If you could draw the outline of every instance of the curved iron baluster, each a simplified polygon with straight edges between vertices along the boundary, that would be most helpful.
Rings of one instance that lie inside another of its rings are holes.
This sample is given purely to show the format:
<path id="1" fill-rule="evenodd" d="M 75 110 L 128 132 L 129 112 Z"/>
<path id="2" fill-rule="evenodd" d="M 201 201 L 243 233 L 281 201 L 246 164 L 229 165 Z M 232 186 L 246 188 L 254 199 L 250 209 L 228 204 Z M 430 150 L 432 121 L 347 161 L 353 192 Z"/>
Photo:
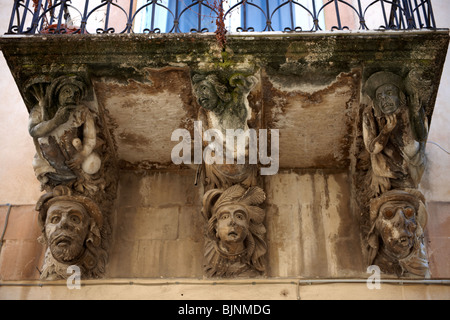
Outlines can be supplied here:
<path id="1" fill-rule="evenodd" d="M 106 7 L 106 20 L 104 26 L 97 28 L 96 33 L 115 33 L 117 28 L 109 27 L 110 11 L 114 10 L 119 12 L 126 20 L 126 26 L 118 33 L 133 32 L 133 24 L 145 8 L 152 7 L 151 26 L 139 32 L 148 33 L 161 33 L 164 28 L 155 24 L 155 10 L 167 15 L 168 22 L 167 33 L 194 32 L 204 32 L 213 31 L 200 20 L 203 15 L 202 8 L 208 8 L 208 15 L 217 16 L 217 11 L 207 0 L 193 0 L 188 4 L 182 5 L 189 0 L 170 0 L 170 5 L 157 0 L 149 0 L 135 9 L 134 0 L 127 2 L 127 9 L 113 0 L 103 0 L 96 2 L 92 9 L 88 7 L 91 0 L 86 0 L 83 13 L 69 0 L 55 0 L 50 8 L 48 0 L 37 0 L 37 8 L 33 11 L 33 0 L 15 0 L 12 10 L 7 34 L 22 34 L 26 35 L 43 32 L 46 28 L 53 33 L 89 33 L 86 29 L 89 25 L 88 21 L 93 15 Z M 286 27 L 286 19 L 282 28 L 286 32 L 316 31 L 321 30 L 319 23 L 319 17 L 329 8 L 326 13 L 337 19 L 337 25 L 333 26 L 330 30 L 344 30 L 349 28 L 341 13 L 344 9 L 352 13 L 359 21 L 359 29 L 365 30 L 369 29 L 366 21 L 369 11 L 376 9 L 379 18 L 384 20 L 384 25 L 378 27 L 384 29 L 435 29 L 436 25 L 430 0 L 374 0 L 363 7 L 361 0 L 352 3 L 348 0 L 327 0 L 319 7 L 314 0 L 309 0 L 312 7 L 305 2 L 297 0 L 282 1 L 274 9 L 270 8 L 272 1 L 262 0 L 258 3 L 247 0 L 241 0 L 230 6 L 224 14 L 224 20 L 228 19 L 236 9 L 241 8 L 242 22 L 236 31 L 255 31 L 256 27 L 262 31 L 274 31 L 276 16 L 289 7 L 291 16 L 291 25 Z M 300 20 L 295 21 L 293 17 L 298 8 L 305 13 L 305 17 L 312 20 L 312 27 L 303 31 L 304 26 Z M 198 13 L 198 20 L 181 31 L 180 19 L 188 17 L 188 11 Z M 66 26 L 68 18 L 63 15 L 69 11 L 74 17 L 81 16 L 81 25 L 74 29 L 70 29 Z M 265 21 L 258 22 L 259 28 L 255 25 L 256 17 Z M 248 16 L 249 10 L 253 11 L 252 16 Z"/>
<path id="2" fill-rule="evenodd" d="M 232 11 L 241 6 L 247 2 L 247 0 L 243 0 L 245 1 L 240 1 L 235 4 L 228 9 L 224 14 L 224 19 L 226 20 L 229 15 L 231 16 Z M 254 28 L 250 27 L 251 28 L 241 27 L 237 27 L 236 31 L 239 32 L 253 32 L 254 30 Z M 246 19 L 245 17 L 244 19 Z"/>
<path id="3" fill-rule="evenodd" d="M 154 28 L 153 30 L 146 28 L 144 30 L 143 28 L 143 33 L 148 34 L 161 34 L 161 30 L 158 28 Z"/>
<path id="4" fill-rule="evenodd" d="M 416 0 L 415 1 L 415 9 L 413 9 L 413 13 L 415 12 L 417 16 L 419 24 L 419 28 L 422 29 L 424 28 L 429 29 L 435 29 L 436 27 L 434 21 L 434 14 L 431 7 L 430 2 L 427 0 L 422 0 L 419 5 Z M 423 16 L 421 17 L 420 11 L 420 7 L 421 7 Z M 422 18 L 424 19 L 424 23 L 422 23 Z M 427 8 L 424 6 L 427 5 Z"/>
<path id="5" fill-rule="evenodd" d="M 82 17 L 82 13 L 74 6 L 70 4 L 69 4 L 65 6 L 67 7 L 65 8 L 70 8 L 74 10 L 75 12 L 79 14 L 80 17 Z M 75 27 L 72 28 L 77 29 L 76 32 L 71 32 L 74 33 L 80 33 L 81 31 L 81 27 L 79 26 Z M 65 15 L 65 19 L 67 22 L 67 18 Z M 68 14 L 70 14 L 69 11 Z"/>
<path id="6" fill-rule="evenodd" d="M 108 6 L 107 11 L 108 9 L 106 18 L 105 25 L 106 30 L 103 29 L 103 33 L 116 33 L 115 28 L 113 27 L 108 27 L 109 21 L 109 10 L 111 10 L 111 8 L 112 7 Z M 112 1 L 114 0 L 102 0 L 106 2 L 106 6 L 109 2 L 109 4 L 115 7 L 120 9 L 125 15 L 126 19 L 127 22 L 128 20 L 128 14 L 125 9 L 124 9 L 120 6 L 117 4 Z M 124 29 L 117 33 L 125 33 L 125 32 L 127 29 L 127 27 L 124 28 Z M 96 32 L 99 33 L 98 30 L 102 28 L 97 28 Z"/>
<path id="7" fill-rule="evenodd" d="M 38 30 L 37 28 L 34 30 L 39 32 L 37 33 L 57 34 L 64 33 L 68 33 L 67 30 L 63 30 L 61 33 L 61 30 L 67 28 L 62 23 L 62 18 L 63 14 L 61 13 L 66 5 L 66 3 L 70 3 L 70 0 L 65 1 L 61 1 L 53 3 L 49 8 L 47 0 L 41 15 L 37 19 L 36 23 L 38 24 L 40 20 L 40 26 Z M 61 19 L 56 23 L 52 23 L 58 18 L 54 15 L 58 7 L 60 7 L 60 13 Z M 47 14 L 49 14 L 49 19 L 47 19 Z M 37 11 L 38 12 L 40 11 L 40 7 Z"/>
<path id="8" fill-rule="evenodd" d="M 151 5 L 162 7 L 164 9 L 173 17 L 173 20 L 175 20 L 175 16 L 173 12 L 166 6 L 157 2 L 157 0 L 153 0 L 150 2 L 148 2 L 135 10 L 135 12 L 131 19 L 131 22 L 135 21 L 136 18 L 139 13 L 147 7 Z M 161 33 L 161 29 L 160 28 L 156 28 L 150 29 L 147 28 L 142 31 L 145 33 Z M 169 33 L 174 29 L 172 28 L 171 30 L 166 33 Z M 134 34 L 134 30 L 132 30 L 133 32 Z M 148 30 L 148 32 L 145 31 Z M 152 19 L 154 18 L 153 16 Z"/>
<path id="9" fill-rule="evenodd" d="M 193 1 L 193 3 L 188 6 L 185 7 L 180 13 L 178 17 L 178 22 L 180 21 L 184 13 L 185 14 L 188 10 L 191 12 L 195 12 L 199 17 L 198 16 L 199 21 L 202 17 L 201 12 L 201 6 L 204 6 L 210 9 L 216 16 L 219 14 L 217 11 L 202 0 L 200 1 Z M 198 22 L 198 24 L 197 29 L 193 28 L 190 29 L 190 32 L 195 32 L 200 33 L 205 32 L 209 32 L 207 28 L 201 28 L 201 22 Z M 193 7 L 197 5 L 199 5 L 199 11 L 191 11 L 192 6 Z M 181 33 L 181 31 L 179 28 L 179 23 L 178 25 L 178 32 Z M 215 17 L 210 17 L 213 18 Z"/>
<path id="10" fill-rule="evenodd" d="M 283 32 L 290 33 L 298 32 L 302 32 L 303 31 L 301 27 L 296 27 L 293 29 L 292 29 L 288 27 L 284 28 Z"/>
<path id="11" fill-rule="evenodd" d="M 403 29 L 401 24 L 406 25 L 404 21 L 404 11 L 400 3 L 396 0 L 391 1 L 385 0 L 375 0 L 367 6 L 364 12 L 364 16 L 367 14 L 367 10 L 375 4 L 380 3 L 382 7 L 383 17 L 385 21 L 385 25 L 379 26 L 379 29 L 394 30 L 398 30 Z M 391 12 L 389 20 L 387 20 L 385 10 L 384 3 L 391 4 Z M 397 9 L 399 13 L 397 17 Z M 394 20 L 396 21 L 394 24 Z"/>
<path id="12" fill-rule="evenodd" d="M 351 29 L 347 26 L 342 26 L 342 21 L 340 16 L 339 3 L 341 3 L 347 6 L 355 12 L 359 19 L 360 23 L 360 29 L 363 22 L 364 26 L 365 24 L 365 20 L 363 16 L 361 16 L 361 13 L 351 4 L 344 0 L 329 0 L 327 3 L 323 4 L 324 5 L 320 8 L 319 13 L 323 10 L 329 5 L 333 3 L 334 3 L 335 7 L 335 11 L 336 17 L 338 24 L 338 26 L 333 26 L 331 27 L 331 31 L 338 30 L 349 30 Z"/>
<path id="13" fill-rule="evenodd" d="M 90 16 L 98 10 L 103 7 L 106 6 L 110 7 L 111 4 L 115 7 L 119 8 L 124 13 L 126 17 L 126 21 L 130 20 L 129 19 L 128 12 L 120 6 L 116 4 L 111 0 L 102 0 L 102 3 L 91 10 L 85 19 L 86 23 L 86 25 L 88 25 L 88 21 Z M 105 28 L 97 28 L 96 31 L 97 34 L 102 33 L 115 33 L 115 28 L 111 27 L 108 27 L 109 11 L 107 7 L 107 12 L 106 16 L 107 20 L 105 22 L 106 31 Z M 125 28 L 121 31 L 118 33 L 125 33 L 128 28 L 126 25 Z M 85 33 L 90 34 L 87 30 L 87 27 L 84 31 Z"/>
<path id="14" fill-rule="evenodd" d="M 318 21 L 318 16 L 314 16 L 314 14 L 306 7 L 302 4 L 296 1 L 291 1 L 283 3 L 279 6 L 272 12 L 271 19 L 272 19 L 277 10 L 281 9 L 281 7 L 289 3 L 291 3 L 295 6 L 299 6 L 300 7 L 312 17 L 313 26 L 311 30 L 309 31 L 313 31 L 316 27 L 316 30 L 321 29 L 318 27 L 319 19 Z M 294 27 L 292 27 L 293 26 L 284 28 L 284 32 L 300 32 L 304 30 L 299 26 Z M 315 2 L 316 1 L 312 0 L 313 5 L 315 6 Z"/>
<path id="15" fill-rule="evenodd" d="M 244 12 L 245 10 L 245 5 L 248 5 L 254 7 L 258 9 L 263 13 L 264 17 L 266 20 L 266 27 L 262 30 L 265 31 L 269 28 L 268 27 L 267 21 L 269 21 L 268 14 L 261 7 L 256 5 L 256 4 L 246 1 L 241 1 L 241 2 L 244 6 Z M 255 31 L 254 27 L 247 27 L 246 23 L 247 19 L 247 15 L 245 11 L 244 14 L 244 26 L 238 27 L 237 30 L 239 32 L 253 32 Z"/>
<path id="16" fill-rule="evenodd" d="M 102 28 L 98 28 L 96 29 L 96 33 L 99 34 L 115 33 L 115 29 L 112 27 L 111 27 L 107 29 L 106 30 Z"/>
<path id="17" fill-rule="evenodd" d="M 228 15 L 232 16 L 231 15 L 232 11 L 234 10 L 241 5 L 245 1 L 241 1 L 237 3 L 229 8 L 224 14 L 224 19 L 226 20 Z"/>
<path id="18" fill-rule="evenodd" d="M 10 23 L 8 28 L 8 32 L 6 33 L 13 34 L 19 34 L 26 33 L 32 28 L 30 28 L 25 32 L 23 32 L 23 25 L 25 21 L 25 19 L 21 16 L 20 12 L 20 8 L 22 7 L 24 12 L 24 16 L 26 15 L 26 11 L 29 11 L 33 15 L 33 11 L 29 9 L 26 5 L 22 3 L 24 1 L 22 0 L 16 0 L 14 3 L 11 15 Z M 15 26 L 14 23 L 14 18 L 17 18 L 17 23 Z"/>
<path id="19" fill-rule="evenodd" d="M 339 3 L 342 3 L 346 5 L 350 8 L 351 8 L 358 18 L 360 25 L 360 30 L 363 24 L 365 25 L 365 22 L 362 16 L 361 15 L 361 11 L 354 7 L 355 6 L 351 4 L 344 0 L 338 0 Z M 343 29 L 345 29 L 349 30 L 349 28 L 345 26 L 344 25 Z M 360 1 L 357 2 L 360 4 Z"/>
<path id="20" fill-rule="evenodd" d="M 209 32 L 209 29 L 208 28 L 204 28 L 199 31 L 199 30 L 194 28 L 189 30 L 191 31 L 189 32 L 194 33 L 204 33 Z"/>
<path id="21" fill-rule="evenodd" d="M 272 20 L 275 13 L 283 7 L 289 4 L 292 4 L 292 1 L 288 1 L 286 2 L 285 2 L 280 5 L 273 10 L 271 16 L 270 15 L 270 20 Z M 291 25 L 290 29 L 289 27 L 284 28 L 284 31 L 287 32 L 293 32 L 295 28 L 293 25 L 293 16 L 291 14 Z"/>

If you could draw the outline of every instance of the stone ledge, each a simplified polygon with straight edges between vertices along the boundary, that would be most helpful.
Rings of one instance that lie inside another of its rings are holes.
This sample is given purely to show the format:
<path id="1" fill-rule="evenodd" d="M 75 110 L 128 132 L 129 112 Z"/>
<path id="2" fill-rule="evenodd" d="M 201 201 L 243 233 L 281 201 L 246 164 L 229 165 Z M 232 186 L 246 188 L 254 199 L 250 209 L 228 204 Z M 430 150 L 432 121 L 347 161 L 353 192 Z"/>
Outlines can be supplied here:
<path id="1" fill-rule="evenodd" d="M 250 296 L 252 300 L 346 300 L 387 300 L 448 299 L 450 292 L 449 280 L 443 280 L 438 282 L 427 284 L 412 283 L 408 284 L 381 283 L 381 290 L 368 290 L 365 279 L 358 279 L 356 284 L 349 279 L 335 279 L 336 283 L 326 283 L 327 280 L 319 281 L 320 285 L 315 285 L 314 280 L 303 279 L 300 286 L 297 279 L 255 280 L 212 281 L 185 279 L 166 280 L 120 279 L 112 281 L 108 280 L 98 281 L 92 280 L 83 282 L 80 290 L 69 290 L 65 281 L 49 282 L 0 282 L 0 299 L 38 299 L 42 300 L 53 299 L 59 300 L 74 299 L 87 300 L 91 299 L 118 300 L 140 299 L 153 300 L 248 300 Z M 186 302 L 179 302 L 183 307 Z M 178 309 L 172 311 L 177 313 Z"/>

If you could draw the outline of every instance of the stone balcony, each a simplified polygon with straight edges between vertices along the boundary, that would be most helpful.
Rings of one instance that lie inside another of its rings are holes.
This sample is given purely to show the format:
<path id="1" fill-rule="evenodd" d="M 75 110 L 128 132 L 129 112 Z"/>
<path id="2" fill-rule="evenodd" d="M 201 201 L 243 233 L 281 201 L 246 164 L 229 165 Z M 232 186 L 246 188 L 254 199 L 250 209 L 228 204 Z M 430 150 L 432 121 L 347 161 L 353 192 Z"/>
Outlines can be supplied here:
<path id="1" fill-rule="evenodd" d="M 43 33 L 33 28 L 33 34 L 7 34 L 0 39 L 0 46 L 29 112 L 43 101 L 54 80 L 66 77 L 79 77 L 86 87 L 83 103 L 96 115 L 98 139 L 105 144 L 100 155 L 104 165 L 100 172 L 110 185 L 100 192 L 84 194 L 97 202 L 102 210 L 107 212 L 109 253 L 105 278 L 203 277 L 204 241 L 203 231 L 206 224 L 201 214 L 208 189 L 199 182 L 198 166 L 173 164 L 172 151 L 178 142 L 171 140 L 172 132 L 185 128 L 194 137 L 194 122 L 202 119 L 203 109 L 195 90 L 194 75 L 215 75 L 230 89 L 229 79 L 236 74 L 254 78 L 255 82 L 245 99 L 248 109 L 246 124 L 249 128 L 279 130 L 279 169 L 276 175 L 258 177 L 258 187 L 265 191 L 266 266 L 264 275 L 270 278 L 286 277 L 336 278 L 365 276 L 368 256 L 366 249 L 369 224 L 368 200 L 361 194 L 361 177 L 368 172 L 363 163 L 363 112 L 372 103 L 363 88 L 371 76 L 381 71 L 395 74 L 404 79 L 413 74 L 414 92 L 419 95 L 426 126 L 430 125 L 449 41 L 449 30 L 421 28 L 406 22 L 404 30 L 345 30 L 338 14 L 336 31 L 318 31 L 318 24 L 313 24 L 314 32 L 250 32 L 226 34 L 226 43 L 220 42 L 214 33 L 162 33 L 138 34 L 130 32 L 89 34 L 82 27 L 79 32 L 61 34 Z M 42 181 L 43 189 L 48 192 L 55 186 Z M 44 92 L 36 94 L 35 84 L 41 84 Z M 74 192 L 83 194 L 83 190 L 70 185 Z"/>
<path id="2" fill-rule="evenodd" d="M 112 34 L 104 35 L 41 35 L 29 37 L 7 36 L 2 38 L 2 49 L 19 88 L 23 90 L 28 79 L 37 76 L 57 76 L 67 74 L 78 74 L 89 78 L 92 84 L 90 98 L 108 119 L 109 129 L 116 144 L 117 159 L 123 168 L 167 168 L 172 166 L 170 137 L 173 131 L 179 128 L 193 129 L 193 122 L 199 111 L 191 86 L 191 75 L 196 72 L 208 72 L 215 71 L 225 73 L 242 72 L 255 75 L 259 78 L 257 87 L 252 91 L 249 100 L 253 113 L 251 121 L 260 128 L 280 129 L 280 168 L 289 169 L 314 168 L 349 168 L 355 152 L 355 139 L 358 135 L 358 116 L 363 98 L 360 92 L 361 85 L 368 76 L 377 71 L 387 70 L 404 75 L 411 69 L 419 70 L 424 76 L 423 82 L 429 84 L 425 90 L 426 112 L 430 122 L 445 57 L 448 40 L 448 31 L 423 31 L 343 32 L 299 34 L 261 33 L 228 36 L 226 51 L 222 51 L 212 34 L 173 34 L 151 35 Z"/>

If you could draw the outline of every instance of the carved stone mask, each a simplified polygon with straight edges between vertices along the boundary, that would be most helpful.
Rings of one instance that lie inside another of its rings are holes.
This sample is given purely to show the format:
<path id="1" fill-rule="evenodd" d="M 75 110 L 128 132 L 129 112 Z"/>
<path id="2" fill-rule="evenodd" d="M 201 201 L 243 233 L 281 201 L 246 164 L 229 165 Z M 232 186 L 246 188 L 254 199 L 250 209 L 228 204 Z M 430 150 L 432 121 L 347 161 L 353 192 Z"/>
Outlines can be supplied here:
<path id="1" fill-rule="evenodd" d="M 88 244 L 91 248 L 99 248 L 101 239 L 100 230 L 103 225 L 103 216 L 98 206 L 89 198 L 77 195 L 72 195 L 71 189 L 65 186 L 57 186 L 52 191 L 41 196 L 36 205 L 36 210 L 39 211 L 38 222 L 42 232 L 41 240 L 48 246 L 53 257 L 57 261 L 63 263 L 73 263 L 82 256 Z"/>
<path id="2" fill-rule="evenodd" d="M 395 85 L 391 84 L 385 84 L 379 87 L 378 87 L 375 93 L 375 99 L 374 103 L 383 114 L 387 115 L 395 113 L 398 109 L 400 105 L 399 90 Z"/>
<path id="3" fill-rule="evenodd" d="M 388 201 L 381 206 L 379 210 L 379 215 L 376 224 L 376 229 L 379 233 L 387 250 L 397 258 L 400 259 L 407 257 L 410 253 L 415 243 L 417 226 L 416 217 L 416 210 L 413 204 L 406 201 Z"/>
<path id="4" fill-rule="evenodd" d="M 82 204 L 76 202 L 66 201 L 56 201 L 49 206 L 45 223 L 45 232 L 50 250 L 54 258 L 58 261 L 64 263 L 68 263 L 76 260 L 83 255 L 85 248 L 84 244 L 89 232 L 90 218 L 86 210 Z"/>
<path id="5" fill-rule="evenodd" d="M 213 84 L 206 80 L 202 80 L 196 87 L 196 93 L 198 101 L 199 104 L 205 109 L 211 111 L 216 111 L 219 102 L 219 98 L 215 90 Z"/>
<path id="6" fill-rule="evenodd" d="M 247 209 L 243 206 L 238 204 L 233 204 L 225 206 L 218 209 L 217 213 L 217 217 L 216 234 L 220 240 L 220 241 L 232 243 L 243 243 L 246 238 L 248 234 L 249 223 L 248 220 L 248 213 Z"/>
<path id="7" fill-rule="evenodd" d="M 78 87 L 74 85 L 70 84 L 64 84 L 60 89 L 58 95 L 58 101 L 60 106 L 74 105 L 78 103 L 80 101 L 81 93 Z"/>

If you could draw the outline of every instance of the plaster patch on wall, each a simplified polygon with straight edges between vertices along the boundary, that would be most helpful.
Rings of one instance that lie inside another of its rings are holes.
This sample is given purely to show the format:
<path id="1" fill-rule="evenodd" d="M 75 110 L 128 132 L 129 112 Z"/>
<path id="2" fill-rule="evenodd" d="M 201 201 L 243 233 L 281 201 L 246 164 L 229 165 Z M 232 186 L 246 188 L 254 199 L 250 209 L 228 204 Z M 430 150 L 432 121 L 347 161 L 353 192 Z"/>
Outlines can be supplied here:
<path id="1" fill-rule="evenodd" d="M 141 74 L 145 75 L 145 82 L 129 79 L 125 83 L 103 78 L 94 81 L 94 85 L 99 101 L 107 111 L 110 122 L 110 129 L 116 144 L 119 162 L 131 167 L 150 164 L 167 166 L 171 164 L 171 150 L 177 143 L 171 141 L 172 132 L 177 129 L 182 128 L 193 130 L 193 121 L 196 117 L 197 109 L 192 96 L 189 72 L 186 68 L 165 67 L 159 69 L 141 68 Z"/>
<path id="2" fill-rule="evenodd" d="M 279 89 L 271 82 L 272 78 L 264 77 L 264 94 L 265 114 L 268 129 L 280 129 L 280 168 L 304 168 L 347 167 L 349 163 L 349 151 L 352 143 L 349 137 L 352 133 L 351 117 L 358 106 L 359 74 L 356 70 L 348 73 L 341 73 L 324 89 L 309 93 L 302 91 L 292 91 L 284 87 Z M 302 88 L 304 87 L 297 81 L 296 83 Z"/>
<path id="3" fill-rule="evenodd" d="M 110 116 L 118 126 L 113 133 L 117 146 L 119 159 L 131 162 L 138 162 L 144 160 L 160 163 L 167 163 L 171 162 L 171 135 L 174 130 L 178 128 L 183 117 L 186 114 L 182 107 L 183 103 L 179 96 L 171 94 L 166 91 L 151 96 L 147 96 L 140 94 L 127 94 L 123 92 L 108 99 L 107 104 Z M 126 107 L 131 99 L 133 102 L 133 108 Z"/>

